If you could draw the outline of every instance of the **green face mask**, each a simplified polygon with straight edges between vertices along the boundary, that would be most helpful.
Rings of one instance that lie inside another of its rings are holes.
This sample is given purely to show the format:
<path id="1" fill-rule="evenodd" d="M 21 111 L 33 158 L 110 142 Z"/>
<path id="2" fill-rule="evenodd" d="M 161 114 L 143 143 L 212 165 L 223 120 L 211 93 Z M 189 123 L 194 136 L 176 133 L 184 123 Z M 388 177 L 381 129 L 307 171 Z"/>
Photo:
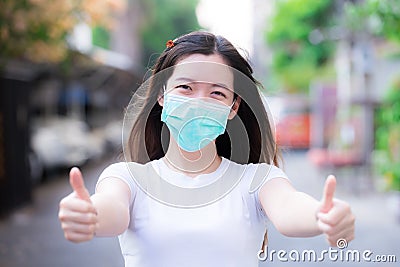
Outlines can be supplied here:
<path id="1" fill-rule="evenodd" d="M 161 116 L 161 120 L 166 124 L 178 145 L 185 151 L 192 152 L 200 150 L 214 140 L 220 135 L 224 133 L 226 126 L 228 117 L 232 106 L 228 106 L 221 104 L 204 100 L 199 98 L 192 98 L 171 94 L 164 94 L 164 105 Z"/>

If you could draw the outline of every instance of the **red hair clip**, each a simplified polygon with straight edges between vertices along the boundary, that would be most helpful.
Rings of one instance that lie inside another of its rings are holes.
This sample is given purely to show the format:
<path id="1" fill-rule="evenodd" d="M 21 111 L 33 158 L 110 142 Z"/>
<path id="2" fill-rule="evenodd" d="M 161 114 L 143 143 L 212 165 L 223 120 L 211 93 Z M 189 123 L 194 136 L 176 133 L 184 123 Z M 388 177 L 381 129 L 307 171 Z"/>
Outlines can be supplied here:
<path id="1" fill-rule="evenodd" d="M 174 44 L 173 40 L 168 40 L 166 43 L 166 47 L 168 48 L 172 48 L 175 44 Z"/>

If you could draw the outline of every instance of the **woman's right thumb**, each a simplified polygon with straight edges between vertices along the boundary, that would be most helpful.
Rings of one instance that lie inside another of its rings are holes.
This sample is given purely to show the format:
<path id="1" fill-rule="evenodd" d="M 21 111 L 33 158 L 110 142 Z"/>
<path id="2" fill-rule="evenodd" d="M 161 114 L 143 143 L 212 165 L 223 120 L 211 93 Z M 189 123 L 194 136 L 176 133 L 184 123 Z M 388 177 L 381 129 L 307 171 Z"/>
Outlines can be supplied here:
<path id="1" fill-rule="evenodd" d="M 72 188 L 78 197 L 79 198 L 86 201 L 91 202 L 89 193 L 85 186 L 83 178 L 79 168 L 75 167 L 74 166 L 71 170 L 69 175 L 70 179 L 70 184 Z"/>

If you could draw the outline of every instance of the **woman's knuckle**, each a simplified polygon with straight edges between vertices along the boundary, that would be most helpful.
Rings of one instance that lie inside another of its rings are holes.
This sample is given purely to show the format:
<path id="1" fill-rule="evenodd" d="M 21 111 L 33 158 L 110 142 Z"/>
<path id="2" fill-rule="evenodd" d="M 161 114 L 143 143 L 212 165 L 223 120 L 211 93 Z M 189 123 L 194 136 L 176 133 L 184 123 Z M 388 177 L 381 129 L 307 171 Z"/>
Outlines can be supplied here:
<path id="1" fill-rule="evenodd" d="M 61 210 L 58 215 L 59 220 L 61 221 L 65 221 L 67 218 L 66 213 L 62 210 Z"/>
<path id="2" fill-rule="evenodd" d="M 329 244 L 334 245 L 336 245 L 337 241 L 336 238 L 330 237 L 328 237 L 328 240 Z"/>
<path id="3" fill-rule="evenodd" d="M 70 233 L 66 231 L 65 233 L 64 231 L 64 236 L 66 240 L 73 241 L 73 239 Z"/>
<path id="4" fill-rule="evenodd" d="M 63 224 L 62 222 L 61 227 L 65 233 L 67 231 L 69 227 L 68 224 L 64 223 Z"/>
<path id="5" fill-rule="evenodd" d="M 92 205 L 89 203 L 85 203 L 84 212 L 89 213 L 92 211 Z"/>
<path id="6" fill-rule="evenodd" d="M 344 211 L 347 213 L 351 213 L 351 206 L 346 202 L 344 202 L 343 206 L 344 204 Z"/>
<path id="7" fill-rule="evenodd" d="M 332 236 L 335 232 L 335 229 L 332 227 L 328 227 L 325 232 L 328 236 Z"/>
<path id="8" fill-rule="evenodd" d="M 67 201 L 64 199 L 66 198 L 62 199 L 59 203 L 59 208 L 61 209 L 65 208 Z"/>
<path id="9" fill-rule="evenodd" d="M 356 220 L 356 218 L 352 213 L 351 220 L 351 224 L 354 225 Z"/>
<path id="10" fill-rule="evenodd" d="M 97 222 L 97 215 L 93 213 L 91 213 L 90 212 L 89 217 L 90 222 L 94 222 L 92 223 Z"/>

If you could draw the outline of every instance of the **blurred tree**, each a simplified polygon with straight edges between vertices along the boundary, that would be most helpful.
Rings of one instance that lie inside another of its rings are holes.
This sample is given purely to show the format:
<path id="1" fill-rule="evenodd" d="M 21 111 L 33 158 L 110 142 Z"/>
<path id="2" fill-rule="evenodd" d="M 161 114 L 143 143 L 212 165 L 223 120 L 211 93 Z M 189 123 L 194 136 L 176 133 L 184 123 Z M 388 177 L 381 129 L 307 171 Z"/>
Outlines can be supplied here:
<path id="1" fill-rule="evenodd" d="M 400 170 L 399 166 L 400 160 L 400 80 L 396 80 L 392 85 L 387 92 L 382 104 L 377 109 L 375 115 L 375 147 L 376 151 L 374 159 L 377 171 L 383 176 L 389 189 L 400 191 Z M 394 43 L 400 44 L 400 5 L 398 0 L 363 0 L 365 1 L 347 2 L 345 6 L 345 10 L 348 29 L 354 34 L 358 34 L 363 33 L 372 36 L 378 37 L 384 41 L 390 41 Z"/>
<path id="2" fill-rule="evenodd" d="M 353 30 L 363 30 L 363 25 L 359 21 L 366 21 L 367 23 L 368 29 L 372 34 L 394 41 L 400 42 L 400 5 L 398 0 L 365 0 L 362 4 L 350 2 L 347 2 L 345 9 L 349 27 Z"/>
<path id="3" fill-rule="evenodd" d="M 110 33 L 107 29 L 107 28 L 100 26 L 95 26 L 92 30 L 92 39 L 93 45 L 106 49 L 110 49 L 110 45 L 111 39 Z"/>
<path id="4" fill-rule="evenodd" d="M 272 68 L 273 74 L 276 75 L 286 90 L 290 92 L 306 92 L 309 87 L 310 81 L 315 77 L 322 74 L 326 65 L 333 56 L 334 46 L 329 36 L 329 28 L 334 26 L 333 16 L 335 9 L 334 1 L 328 0 L 321 0 L 317 1 L 309 0 L 286 0 L 286 1 L 276 1 L 276 12 L 271 21 L 268 27 L 266 38 L 272 49 L 274 54 Z"/>
<path id="5" fill-rule="evenodd" d="M 141 29 L 144 66 L 151 66 L 156 57 L 151 58 L 153 55 L 158 54 L 165 49 L 165 45 L 168 40 L 173 39 L 181 35 L 191 31 L 200 29 L 197 19 L 196 12 L 196 7 L 198 3 L 198 0 L 141 0 L 144 12 L 142 28 Z"/>
<path id="6" fill-rule="evenodd" d="M 400 79 L 394 83 L 392 87 L 388 92 L 385 98 L 383 105 L 380 106 L 376 114 L 376 122 L 377 126 L 376 133 L 376 147 L 379 151 L 376 158 L 378 170 L 385 178 L 388 186 L 394 190 L 400 191 L 400 170 L 399 166 L 400 160 Z"/>
<path id="7" fill-rule="evenodd" d="M 2 0 L 2 5 L 0 11 L 0 59 L 4 61 L 11 58 L 22 58 L 31 60 L 35 62 L 58 62 L 64 59 L 68 50 L 68 44 L 65 39 L 78 23 L 86 23 L 92 26 L 99 25 L 106 27 L 112 26 L 112 13 L 123 6 L 123 0 L 56 0 Z"/>

